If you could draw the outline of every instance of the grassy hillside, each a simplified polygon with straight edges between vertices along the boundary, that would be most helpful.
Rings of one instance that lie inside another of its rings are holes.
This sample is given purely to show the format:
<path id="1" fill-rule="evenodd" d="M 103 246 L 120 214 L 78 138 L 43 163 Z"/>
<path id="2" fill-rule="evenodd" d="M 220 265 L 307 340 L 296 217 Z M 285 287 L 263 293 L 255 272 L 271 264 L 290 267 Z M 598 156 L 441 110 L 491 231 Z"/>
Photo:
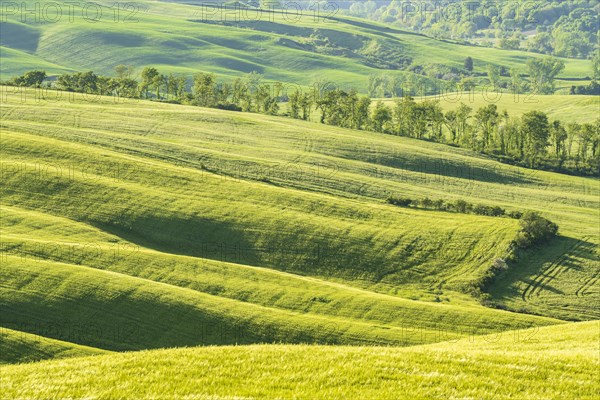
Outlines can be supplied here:
<path id="1" fill-rule="evenodd" d="M 8 364 L 41 361 L 39 360 L 89 356 L 93 355 L 106 354 L 107 352 L 103 350 L 72 344 L 74 343 L 65 342 L 27 333 L 5 328 L 0 328 L 0 364 Z"/>
<path id="2" fill-rule="evenodd" d="M 496 257 L 501 257 L 518 228 L 515 220 L 399 208 L 382 204 L 389 194 L 450 199 L 461 199 L 518 210 L 537 210 L 560 225 L 562 237 L 546 249 L 536 249 L 502 279 L 506 286 L 494 287 L 498 302 L 545 315 L 564 318 L 597 318 L 594 302 L 599 292 L 593 282 L 597 269 L 597 233 L 598 180 L 514 168 L 499 164 L 460 149 L 402 138 L 340 129 L 274 117 L 137 101 L 115 104 L 111 98 L 86 99 L 78 94 L 71 99 L 36 101 L 8 94 L 3 109 L 3 200 L 16 217 L 4 226 L 9 243 L 33 239 L 53 242 L 55 231 L 32 239 L 29 217 L 17 216 L 32 208 L 47 214 L 79 221 L 113 236 L 100 239 L 108 243 L 121 240 L 160 252 L 269 268 L 330 279 L 350 285 L 407 298 L 457 303 L 474 303 L 468 296 Z M 575 267 L 565 267 L 559 276 L 538 285 L 536 297 L 523 299 L 520 294 L 553 261 L 562 247 Z M 149 270 L 132 272 L 130 266 L 95 262 L 92 257 L 84 265 L 111 265 L 117 272 L 144 277 L 165 275 Z M 190 285 L 189 271 L 168 283 Z M 229 290 L 205 285 L 203 290 L 215 295 Z M 583 242 L 572 253 L 568 243 Z M 553 296 L 563 289 L 569 296 Z"/>
<path id="3" fill-rule="evenodd" d="M 551 324 L 559 321 L 502 312 L 464 304 L 454 296 L 452 304 L 436 304 L 413 301 L 271 270 L 212 260 L 171 255 L 143 248 L 84 224 L 45 214 L 13 207 L 2 207 L 4 260 L 6 265 L 2 283 L 6 290 L 2 293 L 3 322 L 61 339 L 109 349 L 135 349 L 181 345 L 270 342 L 384 343 L 404 345 L 443 340 L 447 337 L 459 337 L 526 326 Z M 75 336 L 68 328 L 73 325 L 81 326 L 93 335 Z M 47 329 L 59 325 L 59 330 Z"/>
<path id="4" fill-rule="evenodd" d="M 499 111 L 506 110 L 510 116 L 517 117 L 532 110 L 538 110 L 546 112 L 551 120 L 556 119 L 566 122 L 592 123 L 599 117 L 600 101 L 600 96 L 542 95 L 520 95 L 516 97 L 511 92 L 499 93 L 488 93 L 476 92 L 471 96 L 467 93 L 451 93 L 441 96 L 429 96 L 416 98 L 420 100 L 438 100 L 444 111 L 455 110 L 462 102 L 475 110 L 492 103 L 497 105 Z M 385 99 L 382 101 L 391 107 L 395 101 L 390 99 Z"/>
<path id="5" fill-rule="evenodd" d="M 442 64 L 461 69 L 466 56 L 471 56 L 475 61 L 475 72 L 485 73 L 487 64 L 491 63 L 511 68 L 524 66 L 527 59 L 540 56 L 531 53 L 466 46 L 437 40 L 358 19 L 346 18 L 329 19 L 327 11 L 315 17 L 314 11 L 303 10 L 300 15 L 261 12 L 222 16 L 220 10 L 199 6 L 151 1 L 137 2 L 134 7 L 123 9 L 117 15 L 113 2 L 99 1 L 104 6 L 97 22 L 86 21 L 78 8 L 72 21 L 65 14 L 55 22 L 34 23 L 32 18 L 23 24 L 19 15 L 8 15 L 0 26 L 3 33 L 0 78 L 5 79 L 36 67 L 46 69 L 52 74 L 75 70 L 93 70 L 98 73 L 112 74 L 114 66 L 122 63 L 141 67 L 152 65 L 163 71 L 184 73 L 189 76 L 198 71 L 215 72 L 229 79 L 254 71 L 264 74 L 266 79 L 287 82 L 293 85 L 309 85 L 318 79 L 366 90 L 367 76 L 389 70 L 392 75 L 406 75 L 410 72 L 396 71 L 403 60 L 411 60 L 412 65 Z M 574 81 L 590 75 L 589 61 L 565 59 L 566 68 L 559 78 L 568 86 Z M 31 10 L 35 2 L 24 2 Z M 49 14 L 48 19 L 56 16 Z"/>
<path id="6" fill-rule="evenodd" d="M 502 335 L 482 336 L 431 345 L 406 348 L 308 346 L 254 346 L 195 348 L 137 352 L 88 358 L 45 362 L 33 365 L 3 367 L 3 394 L 11 398 L 25 398 L 39 396 L 50 398 L 104 398 L 159 397 L 165 399 L 193 398 L 202 399 L 228 398 L 269 399 L 291 398 L 312 399 L 374 398 L 380 399 L 453 397 L 458 398 L 563 398 L 594 399 L 598 392 L 598 338 L 600 326 L 597 321 L 542 328 L 537 330 L 506 332 Z"/>

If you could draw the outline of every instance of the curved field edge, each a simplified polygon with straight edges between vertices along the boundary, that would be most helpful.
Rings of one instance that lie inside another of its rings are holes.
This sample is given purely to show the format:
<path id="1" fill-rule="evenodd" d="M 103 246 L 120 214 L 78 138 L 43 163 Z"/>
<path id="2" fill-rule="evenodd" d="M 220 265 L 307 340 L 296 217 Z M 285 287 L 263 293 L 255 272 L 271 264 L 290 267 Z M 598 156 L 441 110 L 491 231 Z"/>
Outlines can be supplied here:
<path id="1" fill-rule="evenodd" d="M 7 38 L 3 40 L 3 62 L 0 71 L 4 79 L 23 72 L 33 66 L 47 68 L 50 73 L 93 69 L 101 74 L 111 72 L 117 61 L 140 67 L 151 65 L 168 72 L 192 74 L 200 70 L 224 75 L 229 79 L 254 71 L 265 74 L 265 78 L 309 86 L 317 79 L 326 79 L 339 85 L 367 87 L 367 75 L 382 72 L 372 62 L 396 62 L 399 56 L 408 56 L 414 59 L 414 65 L 436 63 L 462 68 L 465 56 L 473 56 L 477 70 L 482 70 L 490 63 L 510 68 L 523 66 L 528 58 L 538 58 L 543 56 L 534 53 L 465 46 L 388 28 L 383 24 L 345 17 L 332 19 L 315 17 L 307 10 L 291 22 L 289 14 L 249 12 L 262 20 L 241 24 L 228 22 L 220 23 L 219 9 L 206 12 L 207 5 L 194 5 L 147 1 L 136 3 L 138 11 L 132 19 L 114 23 L 114 3 L 101 0 L 103 16 L 97 23 L 91 23 L 79 17 L 66 22 L 66 15 L 54 23 L 38 24 L 33 23 L 23 24 L 16 15 L 8 15 L 3 22 Z M 314 32 L 343 48 L 341 52 L 306 50 L 301 42 Z M 567 67 L 561 78 L 585 78 L 589 69 L 586 60 L 564 59 Z M 381 44 L 393 52 L 383 60 L 362 54 L 374 44 Z M 413 75 L 408 71 L 385 70 L 397 76 Z M 27 0 L 22 6 L 32 9 L 36 3 Z M 203 13 L 212 14 L 207 18 L 203 18 Z M 122 19 L 131 14 L 123 12 Z"/>
<path id="2" fill-rule="evenodd" d="M 395 225 L 423 216 L 420 226 L 433 219 L 451 224 L 462 219 L 464 238 L 470 229 L 464 221 L 487 221 L 495 225 L 499 220 L 395 208 L 381 204 L 386 195 L 402 193 L 414 197 L 461 199 L 513 209 L 538 211 L 558 223 L 565 242 L 591 237 L 582 262 L 545 286 L 539 304 L 518 300 L 526 286 L 555 256 L 550 249 L 535 252 L 538 259 L 526 259 L 509 272 L 509 278 L 497 281 L 510 289 L 509 295 L 494 287 L 495 300 L 516 310 L 563 318 L 588 319 L 598 317 L 598 310 L 589 300 L 595 293 L 587 288 L 582 293 L 580 280 L 592 281 L 597 271 L 591 262 L 597 235 L 598 180 L 564 176 L 502 165 L 462 150 L 415 140 L 354 131 L 279 118 L 141 101 L 118 105 L 110 98 L 88 99 L 76 94 L 71 98 L 37 100 L 9 96 L 3 100 L 3 178 L 18 180 L 15 187 L 4 186 L 7 202 L 28 207 L 45 207 L 48 212 L 105 223 L 103 227 L 116 234 L 114 220 L 144 222 L 155 239 L 184 237 L 188 249 L 212 239 L 192 232 L 173 229 L 174 235 L 152 229 L 160 218 L 175 218 L 172 222 L 183 223 L 180 217 L 190 218 L 189 213 L 182 213 L 190 203 L 188 195 L 199 201 L 201 211 L 207 208 L 205 193 L 209 187 L 219 204 L 240 205 L 239 199 L 218 193 L 227 190 L 260 205 L 279 219 L 282 207 L 298 216 L 308 210 L 331 221 L 331 217 L 369 222 L 373 215 L 385 216 L 372 227 L 389 225 L 393 214 L 400 217 Z M 490 260 L 472 259 L 467 269 L 433 276 L 432 271 L 459 255 L 450 241 L 431 270 L 418 271 L 417 287 L 408 288 L 410 277 L 404 274 L 401 286 L 378 285 L 378 290 L 418 299 L 433 299 L 440 283 L 455 290 L 462 280 L 472 280 L 473 266 L 486 266 Z M 381 236 L 354 229 L 355 236 L 369 239 L 336 244 L 325 237 L 309 234 L 298 224 L 299 232 L 290 231 L 287 236 L 322 241 L 325 246 L 342 244 L 341 253 L 354 263 L 359 260 L 364 263 L 383 254 Z M 141 209 L 145 200 L 134 211 L 122 206 L 129 199 L 157 198 L 146 186 L 163 186 L 162 201 L 182 194 L 181 185 L 197 184 L 167 216 L 157 212 L 151 219 Z M 99 207 L 92 207 L 55 194 L 64 182 L 77 197 L 90 187 L 110 197 L 118 185 L 118 201 L 110 202 L 96 196 L 89 202 Z M 272 257 L 266 265 L 254 256 L 250 259 L 230 258 L 220 260 L 267 266 L 283 265 Z M 49 168 L 48 180 L 24 179 L 36 166 Z M 266 207 L 266 190 L 274 196 L 270 199 L 284 205 L 278 209 Z M 349 243 L 361 247 L 365 252 L 345 254 Z M 404 230 L 388 229 L 389 245 Z M 45 200 L 49 185 L 56 200 L 50 207 Z M 439 242 L 420 235 L 427 245 L 439 250 Z M 310 261 L 294 255 L 287 258 L 297 265 Z M 331 231 L 345 235 L 348 230 L 328 224 Z M 221 218 L 223 209 L 210 207 L 211 213 Z M 559 291 L 567 295 L 556 299 L 548 295 Z M 455 296 L 442 288 L 441 299 Z M 404 243 L 411 244 L 411 232 L 403 236 Z M 178 242 L 166 251 L 181 251 Z M 482 247 L 480 254 L 498 255 Z M 274 248 L 286 243 L 278 236 Z M 270 183 L 259 181 L 265 174 Z M 326 269 L 328 279 L 332 278 L 331 269 Z M 378 247 L 369 246 L 377 238 Z"/>
<path id="3" fill-rule="evenodd" d="M 76 344 L 15 330 L 4 327 L 0 327 L 0 364 L 8 364 L 32 362 L 50 359 L 81 357 L 92 355 L 106 354 L 108 351 Z"/>
<path id="4" fill-rule="evenodd" d="M 24 260 L 18 257 L 6 256 L 1 279 L 0 304 L 3 310 L 0 325 L 72 342 L 112 350 L 131 350 L 192 345 L 270 343 L 374 344 L 407 345 L 441 341 L 468 335 L 502 331 L 513 328 L 554 324 L 560 321 L 539 317 L 511 313 L 483 308 L 431 304 L 399 299 L 379 302 L 391 311 L 395 309 L 395 318 L 385 323 L 366 319 L 310 313 L 279 309 L 221 297 L 162 283 L 82 266 L 43 261 Z M 362 301 L 354 302 L 366 312 L 370 309 L 369 298 L 363 296 Z M 373 306 L 378 300 L 370 300 Z"/>
<path id="5" fill-rule="evenodd" d="M 40 362 L 36 364 L 2 367 L 4 395 L 13 398 L 25 398 L 33 396 L 76 398 L 123 398 L 127 397 L 173 399 L 185 398 L 204 399 L 244 398 L 251 399 L 278 399 L 283 398 L 316 399 L 371 398 L 383 399 L 478 398 L 506 399 L 511 398 L 565 398 L 594 399 L 600 387 L 598 378 L 600 325 L 597 320 L 522 331 L 505 332 L 500 335 L 465 338 L 455 341 L 407 348 L 262 345 L 175 349 L 135 352 L 88 358 Z"/>

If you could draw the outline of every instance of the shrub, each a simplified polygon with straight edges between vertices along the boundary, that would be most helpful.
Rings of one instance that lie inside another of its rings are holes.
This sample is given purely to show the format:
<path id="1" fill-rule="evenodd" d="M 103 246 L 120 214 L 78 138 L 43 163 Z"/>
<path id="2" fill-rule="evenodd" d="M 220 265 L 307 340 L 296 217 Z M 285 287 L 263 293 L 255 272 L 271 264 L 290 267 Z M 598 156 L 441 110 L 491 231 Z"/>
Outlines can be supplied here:
<path id="1" fill-rule="evenodd" d="M 420 200 L 421 207 L 428 208 L 432 207 L 433 203 L 433 201 L 427 197 L 426 197 Z"/>
<path id="2" fill-rule="evenodd" d="M 242 111 L 242 108 L 235 104 L 231 103 L 223 103 L 219 102 L 221 103 L 217 103 L 215 107 L 218 109 L 232 111 Z"/>
<path id="3" fill-rule="evenodd" d="M 554 223 L 542 217 L 537 213 L 528 211 L 523 214 L 519 221 L 521 228 L 521 230 L 517 236 L 516 245 L 522 248 L 527 248 L 533 245 L 545 242 L 557 235 L 558 231 L 558 226 Z"/>
<path id="4" fill-rule="evenodd" d="M 412 199 L 408 198 L 402 198 L 388 197 L 387 202 L 394 205 L 403 207 L 407 207 L 411 205 L 413 201 Z"/>
<path id="5" fill-rule="evenodd" d="M 523 216 L 523 213 L 520 211 L 512 211 L 508 213 L 508 215 L 510 218 L 519 219 Z"/>
<path id="6" fill-rule="evenodd" d="M 466 213 L 471 207 L 471 205 L 467 202 L 463 200 L 457 200 L 453 203 L 453 207 L 457 212 L 462 213 Z"/>
<path id="7" fill-rule="evenodd" d="M 433 208 L 434 208 L 438 210 L 442 210 L 444 207 L 444 200 L 440 199 L 433 201 Z"/>

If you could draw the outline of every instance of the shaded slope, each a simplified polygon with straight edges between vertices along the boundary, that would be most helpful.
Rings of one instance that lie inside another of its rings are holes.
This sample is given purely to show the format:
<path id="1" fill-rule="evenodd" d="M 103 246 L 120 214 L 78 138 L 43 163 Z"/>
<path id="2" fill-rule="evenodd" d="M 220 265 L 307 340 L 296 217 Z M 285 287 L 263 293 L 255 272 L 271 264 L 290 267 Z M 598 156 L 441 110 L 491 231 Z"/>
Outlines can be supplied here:
<path id="1" fill-rule="evenodd" d="M 107 353 L 106 351 L 89 347 L 74 344 L 14 330 L 6 328 L 0 328 L 0 364 L 9 364 L 38 361 L 48 359 L 52 359 L 78 357 L 103 354 Z"/>

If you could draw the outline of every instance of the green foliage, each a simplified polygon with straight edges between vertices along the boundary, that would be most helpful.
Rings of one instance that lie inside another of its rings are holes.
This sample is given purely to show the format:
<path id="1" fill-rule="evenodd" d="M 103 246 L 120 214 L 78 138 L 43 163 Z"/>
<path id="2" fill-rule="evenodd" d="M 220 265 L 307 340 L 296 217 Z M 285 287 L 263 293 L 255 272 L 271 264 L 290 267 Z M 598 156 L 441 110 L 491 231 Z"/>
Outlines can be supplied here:
<path id="1" fill-rule="evenodd" d="M 472 72 L 474 68 L 474 65 L 473 58 L 469 56 L 469 57 L 466 58 L 464 62 L 464 69 L 470 72 Z"/>
<path id="2" fill-rule="evenodd" d="M 538 214 L 534 212 L 525 212 L 519 220 L 519 224 L 521 229 L 515 243 L 521 248 L 528 248 L 535 245 L 546 242 L 556 236 L 558 232 L 558 226 L 554 223 L 542 217 Z"/>
<path id="3" fill-rule="evenodd" d="M 525 154 L 531 166 L 535 166 L 538 158 L 546 153 L 549 144 L 550 130 L 549 122 L 546 114 L 539 111 L 532 111 L 523 115 L 521 122 L 521 135 L 523 136 L 525 143 Z"/>
<path id="4" fill-rule="evenodd" d="M 41 87 L 42 83 L 46 79 L 47 75 L 45 71 L 37 70 L 29 71 L 21 76 L 16 77 L 9 81 L 10 84 L 17 86 L 37 87 Z"/>
<path id="5" fill-rule="evenodd" d="M 543 59 L 530 59 L 527 64 L 534 91 L 534 93 L 545 94 L 553 94 L 555 91 L 555 78 L 564 70 L 565 66 L 564 61 L 550 57 Z"/>
<path id="6" fill-rule="evenodd" d="M 588 58 L 594 51 L 598 41 L 598 15 L 595 2 L 586 0 L 562 2 L 551 2 L 539 0 L 523 2 L 501 0 L 490 3 L 485 1 L 468 3 L 457 0 L 444 0 L 436 3 L 435 7 L 427 8 L 422 6 L 393 1 L 380 4 L 369 8 L 357 6 L 348 9 L 349 15 L 371 18 L 390 25 L 408 29 L 437 38 L 460 40 L 467 40 L 475 44 L 493 46 L 493 41 L 483 41 L 482 37 L 499 37 L 499 47 L 503 49 L 519 49 L 522 36 L 529 35 L 532 29 L 538 29 L 537 34 L 527 40 L 526 48 L 530 51 L 566 57 Z"/>

